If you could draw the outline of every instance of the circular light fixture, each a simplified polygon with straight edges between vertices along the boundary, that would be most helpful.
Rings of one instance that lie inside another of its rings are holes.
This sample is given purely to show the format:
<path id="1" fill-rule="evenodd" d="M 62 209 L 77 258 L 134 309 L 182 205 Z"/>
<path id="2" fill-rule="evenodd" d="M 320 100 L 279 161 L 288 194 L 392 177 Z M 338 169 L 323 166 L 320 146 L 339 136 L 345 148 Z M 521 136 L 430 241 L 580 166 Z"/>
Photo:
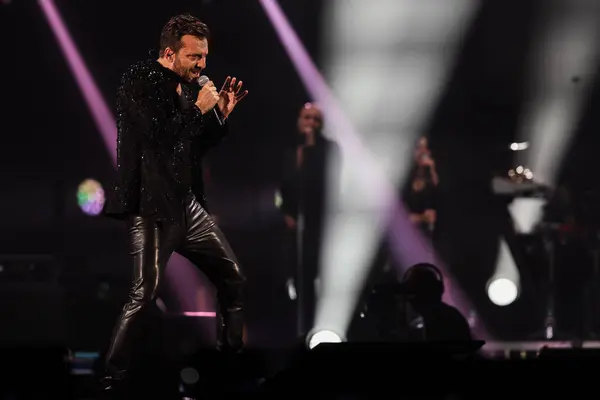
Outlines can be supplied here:
<path id="1" fill-rule="evenodd" d="M 319 330 L 307 335 L 306 343 L 308 348 L 312 350 L 318 345 L 322 343 L 340 343 L 344 341 L 340 335 L 333 331 L 329 330 Z"/>
<path id="2" fill-rule="evenodd" d="M 495 279 L 490 282 L 487 289 L 488 296 L 491 302 L 498 306 L 506 306 L 514 302 L 518 296 L 519 291 L 516 283 L 509 279 L 505 278 L 498 278 L 500 279 Z"/>
<path id="3" fill-rule="evenodd" d="M 86 179 L 78 186 L 77 197 L 78 205 L 85 214 L 95 216 L 101 213 L 105 203 L 105 193 L 101 185 L 98 181 L 91 179 Z"/>

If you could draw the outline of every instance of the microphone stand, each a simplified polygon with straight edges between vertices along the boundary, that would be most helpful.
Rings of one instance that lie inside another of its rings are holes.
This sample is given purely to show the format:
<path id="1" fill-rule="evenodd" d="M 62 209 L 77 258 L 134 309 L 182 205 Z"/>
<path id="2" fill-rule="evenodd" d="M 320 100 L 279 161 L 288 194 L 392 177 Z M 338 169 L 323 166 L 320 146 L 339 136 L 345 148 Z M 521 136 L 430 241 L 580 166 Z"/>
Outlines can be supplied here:
<path id="1" fill-rule="evenodd" d="M 302 156 L 301 162 L 298 163 L 298 174 L 299 178 L 298 183 L 296 230 L 296 238 L 297 254 L 296 258 L 297 292 L 298 305 L 297 312 L 298 312 L 297 321 L 298 326 L 297 331 L 298 335 L 306 334 L 312 327 L 307 326 L 311 323 L 315 321 L 309 321 L 309 315 L 314 316 L 314 312 L 308 313 L 307 307 L 315 307 L 316 294 L 314 290 L 307 290 L 310 285 L 315 285 L 315 277 L 311 276 L 307 277 L 306 275 L 304 247 L 305 221 L 305 213 L 303 201 L 304 197 L 305 189 L 306 150 L 307 146 L 314 146 L 316 143 L 311 143 L 305 138 L 301 152 Z M 313 299 L 305 298 L 312 295 Z"/>
<path id="2" fill-rule="evenodd" d="M 298 176 L 297 189 L 297 206 L 296 229 L 296 281 L 297 303 L 297 336 L 305 334 L 305 326 L 307 323 L 305 316 L 306 286 L 307 283 L 304 274 L 304 242 L 305 222 L 303 206 L 304 180 L 304 169 L 305 165 L 304 154 L 304 149 L 302 149 L 302 162 L 297 165 Z M 298 157 L 295 161 L 298 162 Z"/>
<path id="3" fill-rule="evenodd" d="M 304 304 L 306 292 L 305 289 L 305 281 L 303 264 L 304 264 L 303 250 L 304 220 L 304 216 L 301 210 L 301 194 L 298 197 L 298 209 L 296 227 L 296 273 L 297 281 L 296 285 L 297 297 L 297 334 L 299 336 L 304 334 L 304 327 L 306 323 L 304 313 L 305 309 Z"/>
<path id="4" fill-rule="evenodd" d="M 544 232 L 543 242 L 544 240 L 544 248 L 548 257 L 548 265 L 546 310 L 546 317 L 544 321 L 545 330 L 544 335 L 545 339 L 550 340 L 555 337 L 555 327 L 556 323 L 554 315 L 555 277 L 555 248 L 550 232 Z"/>
<path id="5" fill-rule="evenodd" d="M 592 274 L 586 289 L 586 299 L 587 306 L 585 311 L 586 327 L 585 337 L 586 335 L 588 340 L 596 340 L 600 335 L 597 334 L 600 306 L 599 308 L 600 294 L 597 288 L 598 282 L 600 278 L 600 247 L 599 249 L 600 232 L 595 231 L 589 243 L 589 248 L 592 258 Z"/>
<path id="6" fill-rule="evenodd" d="M 555 251 L 556 253 L 555 239 L 552 237 L 554 228 L 547 224 L 542 227 L 542 232 L 543 247 L 547 257 L 546 296 L 544 327 L 543 331 L 538 331 L 534 335 L 537 339 L 548 340 L 570 340 L 574 337 L 571 333 L 563 332 L 559 332 L 555 329 L 557 324 L 555 314 L 556 279 L 555 278 L 556 268 Z"/>

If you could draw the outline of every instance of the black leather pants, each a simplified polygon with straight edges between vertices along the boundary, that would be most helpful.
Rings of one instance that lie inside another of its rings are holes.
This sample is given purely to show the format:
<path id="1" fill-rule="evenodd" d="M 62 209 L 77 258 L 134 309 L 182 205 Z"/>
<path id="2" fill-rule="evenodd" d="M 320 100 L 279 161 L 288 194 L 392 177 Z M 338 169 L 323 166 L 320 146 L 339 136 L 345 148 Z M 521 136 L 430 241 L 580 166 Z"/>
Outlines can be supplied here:
<path id="1" fill-rule="evenodd" d="M 219 307 L 217 311 L 218 347 L 227 351 L 238 351 L 242 348 L 243 320 L 243 292 L 245 280 L 234 254 L 224 236 L 211 217 L 191 194 L 186 201 L 185 217 L 181 224 L 168 224 L 158 221 L 153 218 L 133 217 L 129 231 L 134 267 L 133 283 L 129 296 L 129 300 L 125 305 L 115 328 L 106 359 L 107 368 L 114 375 L 128 370 L 131 364 L 131 351 L 139 332 L 140 320 L 152 309 L 156 309 L 155 301 L 164 281 L 167 262 L 171 255 L 175 251 L 187 258 L 201 270 L 216 287 Z"/>

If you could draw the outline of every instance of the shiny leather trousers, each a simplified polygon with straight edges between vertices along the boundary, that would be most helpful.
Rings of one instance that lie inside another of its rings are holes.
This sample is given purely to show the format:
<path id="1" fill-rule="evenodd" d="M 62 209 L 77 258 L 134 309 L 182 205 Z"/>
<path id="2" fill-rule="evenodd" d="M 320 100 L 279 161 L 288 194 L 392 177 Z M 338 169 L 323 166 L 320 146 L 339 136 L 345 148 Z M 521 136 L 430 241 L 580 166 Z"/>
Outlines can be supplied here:
<path id="1" fill-rule="evenodd" d="M 217 298 L 219 306 L 217 312 L 217 346 L 224 351 L 238 351 L 242 348 L 243 322 L 243 292 L 245 280 L 234 254 L 224 236 L 211 217 L 197 201 L 192 194 L 185 201 L 185 216 L 181 224 L 170 224 L 156 220 L 151 217 L 132 216 L 129 231 L 134 268 L 133 275 L 133 283 L 129 296 L 129 301 L 125 304 L 114 331 L 109 349 L 106 356 L 106 367 L 115 376 L 130 369 L 132 349 L 139 334 L 139 327 L 145 315 L 152 315 L 150 309 L 156 310 L 155 300 L 164 283 L 167 262 L 174 250 L 185 257 L 198 267 L 214 285 L 217 290 Z"/>

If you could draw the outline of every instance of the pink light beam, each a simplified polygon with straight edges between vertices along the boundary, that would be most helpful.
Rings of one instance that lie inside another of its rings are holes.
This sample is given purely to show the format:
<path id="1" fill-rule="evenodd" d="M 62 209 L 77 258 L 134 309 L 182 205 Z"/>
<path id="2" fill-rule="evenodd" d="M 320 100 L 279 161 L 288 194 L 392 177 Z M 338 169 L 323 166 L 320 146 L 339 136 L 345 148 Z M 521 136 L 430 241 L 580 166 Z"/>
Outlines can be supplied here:
<path id="1" fill-rule="evenodd" d="M 53 1 L 51 0 L 39 0 L 39 4 L 43 11 L 49 23 L 72 73 L 77 83 L 89 109 L 96 125 L 101 133 L 106 145 L 112 159 L 116 166 L 116 149 L 114 149 L 117 140 L 116 123 L 91 75 Z"/>

